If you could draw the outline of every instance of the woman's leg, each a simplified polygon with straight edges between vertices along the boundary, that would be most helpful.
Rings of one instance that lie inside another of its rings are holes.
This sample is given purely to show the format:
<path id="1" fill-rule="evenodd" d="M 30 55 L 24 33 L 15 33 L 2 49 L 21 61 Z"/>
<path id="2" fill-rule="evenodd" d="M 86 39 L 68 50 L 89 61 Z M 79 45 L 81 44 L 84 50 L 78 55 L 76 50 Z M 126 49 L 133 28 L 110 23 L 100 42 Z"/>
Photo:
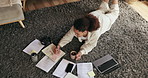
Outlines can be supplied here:
<path id="1" fill-rule="evenodd" d="M 112 1 L 111 10 L 114 11 L 119 11 L 118 0 L 114 0 Z"/>
<path id="2" fill-rule="evenodd" d="M 110 13 L 106 14 L 112 21 L 112 25 L 118 17 L 119 15 L 119 9 L 118 0 L 112 0 L 111 11 Z"/>
<path id="3" fill-rule="evenodd" d="M 102 2 L 99 8 L 99 10 L 100 10 L 104 13 L 109 10 L 110 10 L 109 5 L 108 4 L 109 0 L 102 0 Z"/>
<path id="4" fill-rule="evenodd" d="M 118 4 L 118 0 L 113 0 L 112 3 L 113 4 Z"/>

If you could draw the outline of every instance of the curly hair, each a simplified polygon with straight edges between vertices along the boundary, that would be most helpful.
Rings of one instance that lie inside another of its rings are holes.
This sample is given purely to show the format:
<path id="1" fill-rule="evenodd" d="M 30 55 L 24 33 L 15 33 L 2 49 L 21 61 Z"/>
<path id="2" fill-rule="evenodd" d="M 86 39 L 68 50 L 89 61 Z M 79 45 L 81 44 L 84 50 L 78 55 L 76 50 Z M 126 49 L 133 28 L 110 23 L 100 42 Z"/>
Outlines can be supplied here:
<path id="1" fill-rule="evenodd" d="M 100 26 L 100 24 L 98 18 L 97 18 L 94 16 L 90 14 L 87 15 L 74 21 L 74 28 L 82 32 L 87 31 L 91 32 L 97 30 Z"/>

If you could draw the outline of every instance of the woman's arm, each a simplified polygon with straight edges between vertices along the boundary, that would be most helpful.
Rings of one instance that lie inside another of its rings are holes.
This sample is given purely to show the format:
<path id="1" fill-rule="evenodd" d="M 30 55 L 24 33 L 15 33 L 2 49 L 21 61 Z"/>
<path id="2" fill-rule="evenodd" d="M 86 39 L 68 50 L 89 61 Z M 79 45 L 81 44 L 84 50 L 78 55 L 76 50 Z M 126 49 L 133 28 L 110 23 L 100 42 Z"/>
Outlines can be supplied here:
<path id="1" fill-rule="evenodd" d="M 99 32 L 96 32 L 92 34 L 89 40 L 85 41 L 85 43 L 80 47 L 80 51 L 78 52 L 81 52 L 83 54 L 88 54 L 95 46 L 96 48 L 97 42 L 100 36 Z"/>
<path id="2" fill-rule="evenodd" d="M 58 45 L 61 47 L 65 46 L 67 44 L 72 41 L 72 40 L 75 35 L 74 31 L 74 27 L 72 26 L 71 28 L 60 41 Z"/>

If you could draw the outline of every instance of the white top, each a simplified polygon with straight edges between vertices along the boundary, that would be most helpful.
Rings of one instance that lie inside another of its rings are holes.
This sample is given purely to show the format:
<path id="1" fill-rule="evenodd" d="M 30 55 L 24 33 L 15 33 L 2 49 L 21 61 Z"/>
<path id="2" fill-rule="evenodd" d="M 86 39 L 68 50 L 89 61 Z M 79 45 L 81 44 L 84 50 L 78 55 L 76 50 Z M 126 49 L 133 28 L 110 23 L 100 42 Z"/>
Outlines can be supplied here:
<path id="1" fill-rule="evenodd" d="M 84 37 L 82 36 L 82 37 L 81 36 L 79 41 L 82 42 L 83 40 L 87 40 L 87 37 Z M 80 40 L 81 40 L 81 41 Z"/>
<path id="2" fill-rule="evenodd" d="M 102 31 L 100 29 L 92 32 L 88 32 L 88 34 L 86 38 L 87 38 L 87 39 L 83 45 L 81 46 L 80 51 L 81 52 L 83 53 L 81 54 L 88 54 L 88 52 L 89 52 L 97 45 L 97 41 L 101 34 L 100 32 Z M 81 43 L 82 41 L 81 37 L 78 37 L 75 35 L 74 28 L 73 26 L 65 35 L 60 41 L 59 44 L 61 47 L 65 46 L 67 44 L 72 41 L 72 40 L 74 36 L 78 38 L 78 39 Z"/>

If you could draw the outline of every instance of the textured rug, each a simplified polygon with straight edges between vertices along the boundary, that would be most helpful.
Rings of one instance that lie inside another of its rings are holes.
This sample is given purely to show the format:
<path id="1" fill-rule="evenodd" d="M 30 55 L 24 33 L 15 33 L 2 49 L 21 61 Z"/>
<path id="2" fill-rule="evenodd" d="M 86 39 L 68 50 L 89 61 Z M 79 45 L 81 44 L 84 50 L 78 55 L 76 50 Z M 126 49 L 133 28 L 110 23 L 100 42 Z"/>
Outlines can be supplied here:
<path id="1" fill-rule="evenodd" d="M 26 27 L 25 29 L 21 28 L 19 24 L 18 23 L 14 23 L 1 26 L 0 27 L 0 77 L 3 78 L 57 78 L 51 74 L 53 73 L 59 62 L 47 73 L 43 71 L 36 67 L 34 66 L 37 64 L 32 62 L 29 55 L 25 54 L 22 50 L 32 41 L 37 38 L 39 39 L 40 38 L 46 36 L 50 36 L 53 42 L 53 43 L 57 44 L 58 42 L 71 27 L 72 26 L 75 19 L 79 18 L 92 11 L 98 8 L 100 4 L 100 1 L 96 0 L 81 0 L 80 2 L 76 2 L 57 6 L 53 7 L 45 8 L 33 11 L 27 12 L 25 14 L 25 19 L 24 23 Z M 96 74 L 95 78 L 144 78 L 148 77 L 148 65 L 148 22 L 146 21 L 137 13 L 129 6 L 125 3 L 121 1 L 119 4 L 120 8 L 120 16 L 112 26 L 112 27 L 109 31 L 104 34 L 99 38 L 97 46 L 87 55 L 83 56 L 81 60 L 77 62 L 90 62 L 100 58 L 108 54 L 112 55 L 116 60 L 120 63 L 121 67 L 114 71 L 109 74 L 104 75 L 99 73 L 95 69 L 94 71 Z M 75 37 L 72 42 L 65 46 L 63 49 L 67 54 L 63 58 L 70 60 L 69 54 L 68 54 L 71 50 L 75 50 L 78 51 L 80 46 L 82 45 Z M 38 55 L 40 60 L 44 55 L 41 51 Z M 74 70 L 73 74 L 76 74 L 76 70 Z"/>

